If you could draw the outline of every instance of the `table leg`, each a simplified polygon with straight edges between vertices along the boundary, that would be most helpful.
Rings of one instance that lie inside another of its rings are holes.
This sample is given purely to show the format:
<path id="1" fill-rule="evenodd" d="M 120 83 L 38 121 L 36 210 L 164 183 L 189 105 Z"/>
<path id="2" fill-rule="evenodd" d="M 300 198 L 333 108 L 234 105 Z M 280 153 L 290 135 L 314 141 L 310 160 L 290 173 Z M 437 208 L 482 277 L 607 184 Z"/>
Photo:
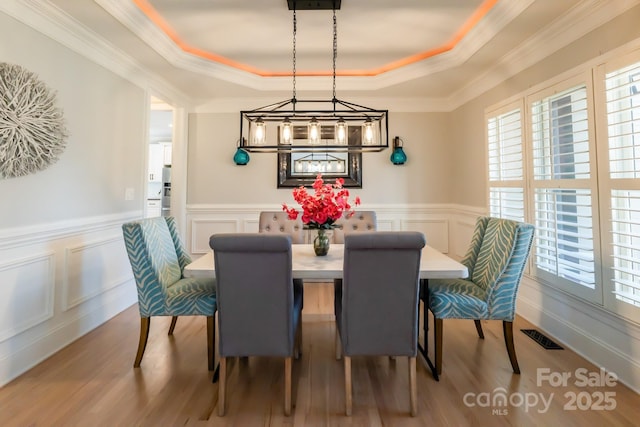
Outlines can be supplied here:
<path id="1" fill-rule="evenodd" d="M 219 377 L 220 369 L 220 365 L 218 364 L 215 369 L 212 379 L 212 383 L 216 383 L 218 381 Z"/>
<path id="2" fill-rule="evenodd" d="M 423 336 L 424 346 L 421 346 L 418 341 L 418 349 L 423 356 L 432 373 L 433 376 L 436 381 L 439 381 L 439 377 L 437 371 L 435 367 L 431 361 L 428 354 L 428 334 L 429 326 L 428 303 L 428 279 L 420 279 L 420 295 L 424 295 L 423 304 Z"/>

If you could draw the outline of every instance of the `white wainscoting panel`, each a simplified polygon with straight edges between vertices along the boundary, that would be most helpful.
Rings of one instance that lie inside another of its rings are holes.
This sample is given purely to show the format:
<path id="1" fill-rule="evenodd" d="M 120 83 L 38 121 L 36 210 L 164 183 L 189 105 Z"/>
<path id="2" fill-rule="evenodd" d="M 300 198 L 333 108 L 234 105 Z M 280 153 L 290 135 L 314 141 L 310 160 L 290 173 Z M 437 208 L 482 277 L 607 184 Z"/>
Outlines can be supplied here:
<path id="1" fill-rule="evenodd" d="M 196 219 L 192 220 L 190 225 L 191 233 L 191 244 L 186 247 L 190 247 L 191 253 L 198 254 L 203 254 L 210 251 L 209 243 L 209 239 L 212 234 L 219 233 L 235 233 L 240 232 L 240 226 L 241 222 L 237 219 L 227 218 L 229 219 Z"/>
<path id="2" fill-rule="evenodd" d="M 451 246 L 449 255 L 454 258 L 459 259 L 463 258 L 466 253 L 471 241 L 475 227 L 475 218 L 468 218 L 466 217 L 462 218 L 458 217 L 452 221 L 453 226 L 450 235 Z"/>
<path id="3" fill-rule="evenodd" d="M 423 233 L 426 239 L 428 245 L 444 253 L 448 253 L 449 243 L 449 234 L 448 219 L 405 219 L 401 221 L 401 229 L 409 231 L 418 231 Z"/>
<path id="4" fill-rule="evenodd" d="M 133 304 L 137 301 L 136 287 L 124 245 L 121 227 L 123 223 L 142 218 L 141 210 L 97 217 L 77 218 L 71 220 L 3 230 L 0 236 L 0 318 L 0 387 Z"/>
<path id="5" fill-rule="evenodd" d="M 185 244 L 192 255 L 196 256 L 209 251 L 209 237 L 214 233 L 237 232 L 257 232 L 259 215 L 261 211 L 281 211 L 281 205 L 187 205 L 187 239 Z M 377 215 L 377 230 L 382 231 L 394 231 L 407 230 L 423 232 L 427 239 L 428 244 L 446 253 L 449 247 L 449 227 L 447 213 L 451 209 L 449 205 L 435 205 L 368 205 L 361 210 L 374 210 Z"/>
<path id="6" fill-rule="evenodd" d="M 389 219 L 381 219 L 377 218 L 377 230 L 380 231 L 392 231 L 395 229 L 394 226 L 394 221 Z"/>
<path id="7" fill-rule="evenodd" d="M 63 311 L 68 310 L 100 294 L 124 283 L 131 281 L 133 277 L 123 240 L 122 235 L 116 235 L 105 239 L 66 248 L 63 285 Z"/>
<path id="8" fill-rule="evenodd" d="M 244 219 L 243 222 L 243 230 L 244 232 L 255 233 L 259 232 L 259 220 L 257 219 Z"/>
<path id="9" fill-rule="evenodd" d="M 0 265 L 0 286 L 2 297 L 0 301 L 0 343 L 24 331 L 53 317 L 53 294 L 55 283 L 54 252 L 48 252 L 26 258 L 14 260 Z"/>

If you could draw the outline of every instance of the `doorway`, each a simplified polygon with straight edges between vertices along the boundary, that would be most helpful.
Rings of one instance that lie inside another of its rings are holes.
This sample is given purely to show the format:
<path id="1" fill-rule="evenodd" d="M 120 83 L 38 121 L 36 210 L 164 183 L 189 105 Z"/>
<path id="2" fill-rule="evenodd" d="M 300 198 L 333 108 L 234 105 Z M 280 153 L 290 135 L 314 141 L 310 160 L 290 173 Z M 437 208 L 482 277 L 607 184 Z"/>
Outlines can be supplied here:
<path id="1" fill-rule="evenodd" d="M 174 108 L 159 98 L 151 96 L 150 100 L 148 156 L 147 193 L 145 211 L 145 217 L 171 216 L 171 173 L 174 132 Z"/>

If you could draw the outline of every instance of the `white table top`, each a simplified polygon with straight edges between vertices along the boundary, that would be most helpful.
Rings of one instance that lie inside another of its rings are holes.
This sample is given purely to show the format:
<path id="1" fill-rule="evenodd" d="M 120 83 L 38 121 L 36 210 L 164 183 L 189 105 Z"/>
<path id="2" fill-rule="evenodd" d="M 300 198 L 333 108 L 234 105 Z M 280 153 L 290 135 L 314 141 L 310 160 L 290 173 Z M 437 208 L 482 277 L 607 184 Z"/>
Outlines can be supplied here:
<path id="1" fill-rule="evenodd" d="M 315 256 L 312 244 L 293 244 L 292 249 L 292 270 L 294 278 L 331 280 L 342 277 L 344 244 L 332 244 L 327 256 Z M 422 252 L 420 267 L 420 278 L 424 279 L 437 278 L 464 278 L 468 276 L 468 270 L 465 266 L 429 246 L 425 246 Z M 187 266 L 184 271 L 185 277 L 215 277 L 213 252 L 209 252 Z"/>

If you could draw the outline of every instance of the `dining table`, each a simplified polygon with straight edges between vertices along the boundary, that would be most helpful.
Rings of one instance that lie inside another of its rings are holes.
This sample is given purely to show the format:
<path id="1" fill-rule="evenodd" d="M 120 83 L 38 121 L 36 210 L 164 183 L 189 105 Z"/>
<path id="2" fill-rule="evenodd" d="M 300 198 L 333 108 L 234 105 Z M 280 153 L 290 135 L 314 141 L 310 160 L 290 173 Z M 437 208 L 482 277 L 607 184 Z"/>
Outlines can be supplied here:
<path id="1" fill-rule="evenodd" d="M 343 278 L 344 244 L 332 244 L 327 255 L 323 256 L 316 255 L 312 244 L 292 244 L 292 278 L 319 281 L 325 280 L 330 281 Z M 428 279 L 464 278 L 468 277 L 468 270 L 466 266 L 434 248 L 427 245 L 422 249 L 419 275 L 421 283 L 421 292 L 428 290 Z M 185 277 L 202 277 L 215 278 L 214 251 L 209 251 L 186 266 L 183 272 Z M 423 310 L 424 345 L 418 344 L 418 348 L 432 372 L 434 379 L 439 380 L 435 367 L 428 356 L 428 314 L 425 306 Z"/>
<path id="2" fill-rule="evenodd" d="M 323 256 L 316 256 L 312 244 L 292 244 L 292 272 L 293 278 L 304 279 L 325 280 L 342 279 L 344 257 L 344 244 L 332 244 L 327 255 Z M 420 265 L 420 279 L 465 278 L 469 275 L 467 267 L 462 264 L 430 246 L 426 245 L 422 251 Z M 213 251 L 209 251 L 185 267 L 184 272 L 184 277 L 202 277 L 215 278 L 215 271 Z"/>

